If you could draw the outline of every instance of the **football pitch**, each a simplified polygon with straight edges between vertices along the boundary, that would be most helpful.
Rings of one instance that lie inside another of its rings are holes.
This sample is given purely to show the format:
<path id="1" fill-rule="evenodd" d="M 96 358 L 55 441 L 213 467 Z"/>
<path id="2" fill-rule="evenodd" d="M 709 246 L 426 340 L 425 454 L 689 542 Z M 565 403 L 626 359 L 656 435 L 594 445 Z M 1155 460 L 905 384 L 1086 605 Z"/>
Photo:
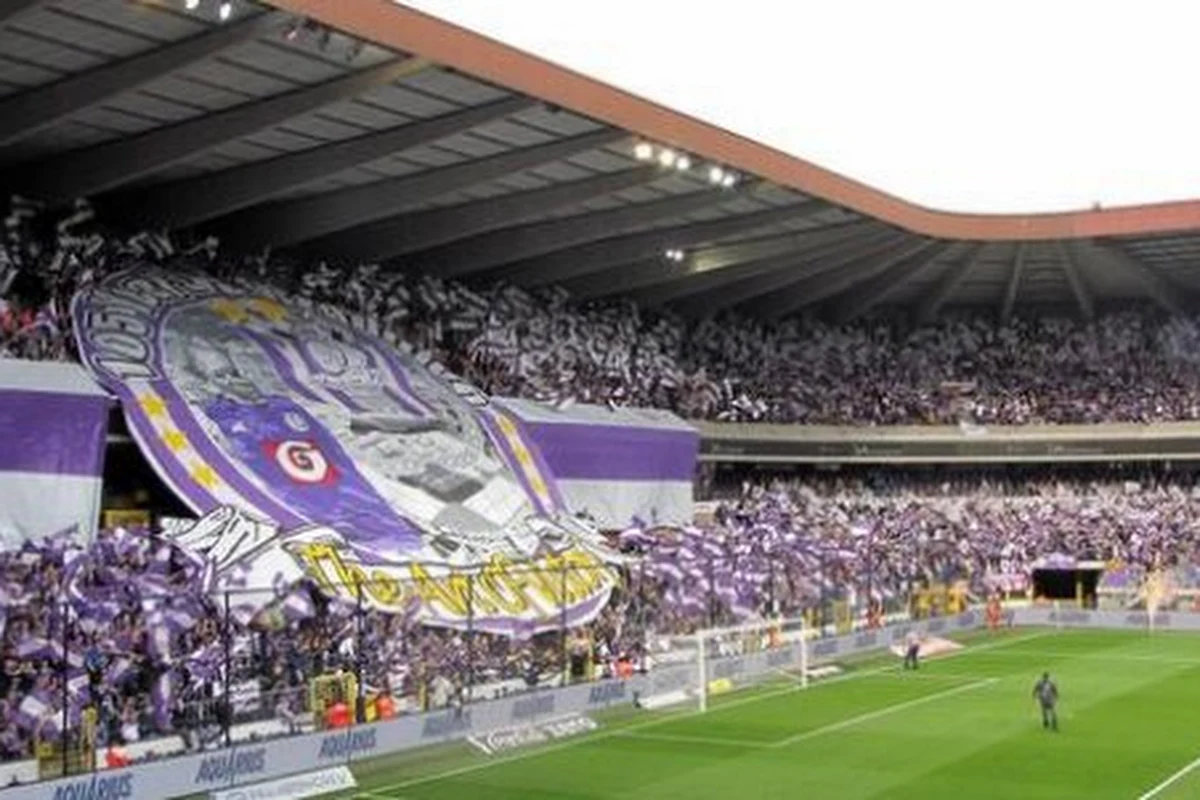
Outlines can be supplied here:
<path id="1" fill-rule="evenodd" d="M 692 708 L 652 712 L 628 710 L 601 719 L 602 728 L 586 736 L 488 758 L 461 743 L 356 765 L 359 790 L 344 796 L 388 800 L 565 800 L 589 798 L 687 799 L 796 798 L 1090 798 L 1200 798 L 1200 635 L 1021 629 L 962 638 L 965 648 L 950 656 L 925 662 L 917 673 L 903 673 L 891 657 L 850 664 L 844 674 L 801 690 L 788 678 L 714 698 L 705 715 Z M 1031 689 L 1042 671 L 1050 671 L 1061 691 L 1059 733 L 1044 732 Z"/>

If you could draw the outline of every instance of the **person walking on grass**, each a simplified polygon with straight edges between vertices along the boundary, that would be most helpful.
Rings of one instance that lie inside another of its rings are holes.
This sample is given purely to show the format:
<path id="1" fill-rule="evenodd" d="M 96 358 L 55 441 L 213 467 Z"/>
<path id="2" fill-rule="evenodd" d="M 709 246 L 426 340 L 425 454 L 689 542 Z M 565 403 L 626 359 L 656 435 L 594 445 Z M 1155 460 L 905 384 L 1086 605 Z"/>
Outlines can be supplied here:
<path id="1" fill-rule="evenodd" d="M 1059 694 L 1056 683 L 1052 680 L 1049 673 L 1045 672 L 1034 688 L 1033 695 L 1037 700 L 1041 708 L 1043 728 L 1058 732 L 1058 722 L 1056 710 Z"/>

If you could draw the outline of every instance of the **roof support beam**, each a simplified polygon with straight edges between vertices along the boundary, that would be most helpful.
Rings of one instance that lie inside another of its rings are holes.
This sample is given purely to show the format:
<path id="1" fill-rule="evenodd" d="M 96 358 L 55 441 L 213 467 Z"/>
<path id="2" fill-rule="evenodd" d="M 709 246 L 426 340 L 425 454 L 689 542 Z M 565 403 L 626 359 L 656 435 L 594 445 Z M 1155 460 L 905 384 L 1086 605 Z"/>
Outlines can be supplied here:
<path id="1" fill-rule="evenodd" d="M 705 315 L 753 300 L 789 287 L 810 285 L 822 275 L 890 250 L 904 240 L 901 235 L 882 234 L 867 241 L 857 238 L 850 239 L 839 246 L 806 255 L 783 265 L 778 270 L 692 296 L 675 306 L 686 315 Z"/>
<path id="2" fill-rule="evenodd" d="M 929 323 L 936 319 L 937 313 L 949 298 L 967 278 L 978 263 L 977 257 L 982 247 L 977 247 L 971 251 L 970 256 L 962 260 L 960 264 L 951 265 L 945 272 L 937 285 L 917 310 L 916 319 L 921 323 Z"/>
<path id="3" fill-rule="evenodd" d="M 103 144 L 41 162 L 22 172 L 20 183 L 28 195 L 49 201 L 62 202 L 110 190 L 166 168 L 223 143 L 250 134 L 424 70 L 429 66 L 423 59 L 409 58 L 394 61 L 270 98 L 248 102 L 210 115 L 149 131 L 140 135 Z"/>
<path id="4" fill-rule="evenodd" d="M 892 295 L 909 280 L 932 267 L 946 250 L 952 246 L 948 243 L 923 240 L 893 257 L 885 268 L 875 271 L 873 277 L 864 282 L 856 281 L 846 299 L 834 308 L 834 317 L 840 322 L 845 322 L 860 316 Z"/>
<path id="5" fill-rule="evenodd" d="M 217 224 L 217 229 L 233 247 L 269 246 L 285 247 L 394 216 L 406 208 L 443 194 L 610 145 L 628 136 L 625 132 L 612 129 L 603 130 L 535 146 L 512 150 L 489 157 L 384 180 L 333 192 L 268 204 Z"/>
<path id="6" fill-rule="evenodd" d="M 822 229 L 771 236 L 701 249 L 688 253 L 682 261 L 669 260 L 661 253 L 631 262 L 563 284 L 575 298 L 589 299 L 637 291 L 643 296 L 654 297 L 655 288 L 668 299 L 786 267 L 823 247 L 828 250 L 831 245 L 840 245 L 857 230 L 870 231 L 869 222 L 832 225 Z"/>
<path id="7" fill-rule="evenodd" d="M 139 219 L 174 228 L 189 226 L 254 205 L 290 189 L 348 169 L 464 131 L 528 109 L 537 103 L 532 99 L 514 97 L 312 148 L 263 161 L 259 161 L 145 190 L 114 204 Z"/>
<path id="8" fill-rule="evenodd" d="M 545 188 L 513 193 L 476 202 L 406 214 L 362 226 L 316 241 L 305 247 L 306 252 L 314 256 L 364 263 L 399 258 L 404 254 L 432 248 L 474 235 L 523 223 L 557 209 L 654 181 L 662 175 L 657 166 L 641 166 L 632 169 L 600 174 L 580 180 L 554 184 Z"/>
<path id="9" fill-rule="evenodd" d="M 456 277 L 477 273 L 515 261 L 582 244 L 640 227 L 662 219 L 690 213 L 728 199 L 727 193 L 719 189 L 704 189 L 689 194 L 672 196 L 666 199 L 624 206 L 596 213 L 585 213 L 480 235 L 413 256 L 412 263 L 420 269 L 445 277 Z"/>
<path id="10" fill-rule="evenodd" d="M 1007 325 L 1011 318 L 1016 299 L 1018 295 L 1025 264 L 1026 242 L 1018 242 L 1014 253 L 1013 260 L 1002 303 L 1000 314 L 1001 325 Z"/>
<path id="11" fill-rule="evenodd" d="M 0 26 L 24 12 L 43 3 L 46 0 L 0 0 Z"/>
<path id="12" fill-rule="evenodd" d="M 35 88 L 0 100 L 0 147 L 21 140 L 70 116 L 95 106 L 118 94 L 129 91 L 222 51 L 281 28 L 285 18 L 281 15 L 266 13 L 251 16 L 129 58 L 71 75 L 48 85 Z"/>
<path id="13" fill-rule="evenodd" d="M 1179 301 L 1180 290 L 1173 286 L 1158 272 L 1133 255 L 1118 242 L 1110 241 L 1092 241 L 1093 245 L 1109 256 L 1144 288 L 1149 296 L 1165 311 L 1172 315 L 1181 316 L 1185 314 L 1183 306 Z"/>
<path id="14" fill-rule="evenodd" d="M 869 279 L 905 257 L 914 250 L 923 246 L 924 241 L 905 234 L 899 234 L 882 240 L 873 247 L 823 265 L 818 271 L 782 285 L 772 287 L 774 292 L 746 308 L 750 313 L 769 317 L 781 317 L 822 301 L 843 291 L 855 284 Z"/>
<path id="15" fill-rule="evenodd" d="M 520 285 L 539 286 L 566 281 L 603 272 L 612 267 L 658 254 L 667 248 L 687 249 L 708 242 L 764 227 L 802 219 L 828 210 L 829 206 L 822 202 L 808 202 L 781 208 L 774 208 L 666 229 L 658 229 L 622 237 L 612 237 L 587 245 L 553 253 L 516 264 L 502 276 Z"/>
<path id="16" fill-rule="evenodd" d="M 1061 259 L 1061 268 L 1081 313 L 1082 317 L 1089 322 L 1095 319 L 1094 301 L 1090 290 L 1084 281 L 1074 261 L 1073 253 L 1060 241 L 1057 248 Z"/>

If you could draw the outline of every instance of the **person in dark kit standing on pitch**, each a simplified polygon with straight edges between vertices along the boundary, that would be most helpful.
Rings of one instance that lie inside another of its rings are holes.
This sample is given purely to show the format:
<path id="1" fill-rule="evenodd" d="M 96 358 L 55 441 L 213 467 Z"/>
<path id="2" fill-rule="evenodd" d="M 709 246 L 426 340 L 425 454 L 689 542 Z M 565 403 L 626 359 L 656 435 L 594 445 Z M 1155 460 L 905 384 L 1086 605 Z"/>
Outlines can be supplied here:
<path id="1" fill-rule="evenodd" d="M 1034 687 L 1033 695 L 1039 703 L 1042 715 L 1043 728 L 1058 731 L 1058 724 L 1056 706 L 1058 699 L 1058 688 L 1047 671 Z"/>
<path id="2" fill-rule="evenodd" d="M 918 669 L 918 659 L 920 647 L 920 639 L 914 632 L 907 635 L 906 644 L 906 650 L 903 665 L 904 670 L 910 669 L 914 670 Z"/>

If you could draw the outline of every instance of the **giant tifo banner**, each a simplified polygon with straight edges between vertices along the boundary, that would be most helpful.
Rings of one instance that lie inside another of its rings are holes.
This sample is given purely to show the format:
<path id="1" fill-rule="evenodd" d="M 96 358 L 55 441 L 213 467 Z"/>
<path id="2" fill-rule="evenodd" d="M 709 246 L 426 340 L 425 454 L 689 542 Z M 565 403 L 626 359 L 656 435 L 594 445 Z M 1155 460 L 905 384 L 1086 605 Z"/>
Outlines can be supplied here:
<path id="1" fill-rule="evenodd" d="M 0 360 L 0 547 L 12 548 L 29 539 L 73 528 L 86 535 L 93 533 L 99 513 L 103 461 L 110 399 L 79 365 L 9 360 Z"/>
<path id="2" fill-rule="evenodd" d="M 564 408 L 513 398 L 498 398 L 495 403 L 510 412 L 528 441 L 532 441 L 571 511 L 588 513 L 604 528 L 621 529 L 638 520 L 645 524 L 684 524 L 693 521 L 693 489 L 700 439 L 698 431 L 673 414 L 664 410 L 620 408 L 580 404 Z"/>
<path id="3" fill-rule="evenodd" d="M 591 618 L 604 604 L 615 581 L 602 540 L 594 529 L 571 518 L 536 449 L 507 414 L 474 389 L 435 366 L 359 331 L 335 309 L 291 306 L 295 301 L 264 288 L 241 290 L 204 275 L 139 269 L 114 275 L 76 297 L 73 310 L 81 357 L 98 380 L 120 398 L 132 434 L 160 475 L 206 521 L 189 534 L 188 546 L 206 552 L 219 578 L 217 586 L 271 586 L 294 576 L 312 578 L 330 594 L 353 601 L 362 588 L 365 601 L 387 611 L 417 615 L 430 623 L 522 634 Z"/>

